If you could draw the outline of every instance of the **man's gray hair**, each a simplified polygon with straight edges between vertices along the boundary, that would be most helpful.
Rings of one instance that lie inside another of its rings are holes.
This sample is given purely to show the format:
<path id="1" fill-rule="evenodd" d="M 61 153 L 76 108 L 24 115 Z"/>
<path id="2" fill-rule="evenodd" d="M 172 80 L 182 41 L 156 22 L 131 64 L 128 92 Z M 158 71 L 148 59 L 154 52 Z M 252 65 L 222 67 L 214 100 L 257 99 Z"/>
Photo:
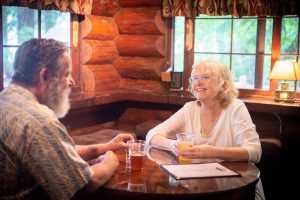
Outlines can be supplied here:
<path id="1" fill-rule="evenodd" d="M 62 57 L 64 53 L 68 52 L 68 47 L 63 43 L 59 41 L 52 39 L 30 39 L 21 45 L 16 52 L 14 62 L 13 64 L 14 72 L 12 79 L 13 82 L 16 83 L 28 86 L 33 86 L 37 84 L 38 80 L 38 75 L 40 71 L 43 67 L 47 68 L 48 72 L 51 77 L 58 77 L 60 71 L 58 63 Z"/>

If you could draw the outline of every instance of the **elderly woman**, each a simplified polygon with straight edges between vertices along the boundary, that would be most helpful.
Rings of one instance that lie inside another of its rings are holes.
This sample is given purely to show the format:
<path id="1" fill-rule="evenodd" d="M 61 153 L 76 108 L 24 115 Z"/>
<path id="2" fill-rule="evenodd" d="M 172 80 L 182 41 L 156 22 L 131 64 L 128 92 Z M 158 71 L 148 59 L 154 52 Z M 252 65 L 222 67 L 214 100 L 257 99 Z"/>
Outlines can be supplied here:
<path id="1" fill-rule="evenodd" d="M 147 142 L 154 147 L 171 151 L 175 154 L 179 154 L 186 157 L 206 159 L 217 159 L 229 161 L 240 161 L 259 162 L 262 152 L 258 134 L 247 109 L 243 101 L 237 99 L 238 92 L 235 86 L 230 72 L 226 65 L 213 61 L 202 61 L 194 65 L 190 79 L 190 88 L 197 100 L 187 103 L 177 112 L 164 122 L 149 131 L 146 138 Z M 195 144 L 184 150 L 178 151 L 175 133 L 191 133 L 195 135 Z M 256 195 L 257 199 L 264 198 L 263 191 Z"/>

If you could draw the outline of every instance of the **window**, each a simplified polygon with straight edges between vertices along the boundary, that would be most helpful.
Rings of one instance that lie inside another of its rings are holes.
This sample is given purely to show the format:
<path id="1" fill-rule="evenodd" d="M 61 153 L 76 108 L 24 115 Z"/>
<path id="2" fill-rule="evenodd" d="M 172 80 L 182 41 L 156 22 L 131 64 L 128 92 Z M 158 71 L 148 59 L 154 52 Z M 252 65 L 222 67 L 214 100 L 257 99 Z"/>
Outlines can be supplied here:
<path id="1" fill-rule="evenodd" d="M 52 38 L 64 42 L 71 50 L 71 55 L 74 50 L 71 44 L 71 19 L 75 18 L 69 13 L 65 13 L 53 10 L 38 10 L 21 7 L 6 6 L 2 6 L 2 19 L 1 23 L 2 29 L 2 40 L 1 44 L 2 54 L 2 68 L 0 71 L 2 79 L 0 82 L 0 90 L 8 85 L 12 77 L 13 73 L 13 62 L 15 53 L 17 49 L 23 42 L 32 38 Z"/>
<path id="2" fill-rule="evenodd" d="M 280 60 L 290 60 L 297 61 L 299 65 L 299 37 L 299 18 L 297 17 L 286 17 L 282 19 L 281 39 L 280 37 L 281 44 L 280 47 Z M 298 92 L 300 92 L 300 81 L 297 81 L 296 85 L 295 86 L 295 82 L 291 82 L 291 86 Z"/>
<path id="3" fill-rule="evenodd" d="M 202 60 L 217 60 L 227 65 L 231 70 L 235 83 L 242 93 L 267 95 L 271 95 L 271 91 L 275 89 L 268 78 L 271 68 L 273 59 L 288 60 L 293 60 L 298 61 L 299 51 L 299 32 L 298 27 L 299 21 L 299 17 L 275 18 L 270 18 L 247 17 L 237 18 L 230 16 L 213 16 L 201 15 L 192 20 L 194 25 L 193 47 L 190 53 L 184 53 L 184 60 L 183 62 L 177 52 L 184 52 L 184 38 L 188 37 L 184 30 L 188 30 L 181 27 L 187 27 L 187 20 L 182 17 L 174 17 L 174 21 L 173 38 L 174 42 L 173 49 L 174 58 L 173 63 L 175 71 L 183 71 L 183 73 L 190 73 L 192 63 Z M 280 35 L 274 34 L 274 29 L 279 29 L 281 33 L 281 38 L 277 38 L 279 41 L 277 45 L 276 41 L 276 37 L 280 37 Z M 280 52 L 280 57 L 276 58 L 276 52 Z M 299 82 L 296 89 L 300 92 Z M 190 74 L 184 74 L 184 77 L 188 77 Z M 184 84 L 188 83 L 185 80 Z"/>

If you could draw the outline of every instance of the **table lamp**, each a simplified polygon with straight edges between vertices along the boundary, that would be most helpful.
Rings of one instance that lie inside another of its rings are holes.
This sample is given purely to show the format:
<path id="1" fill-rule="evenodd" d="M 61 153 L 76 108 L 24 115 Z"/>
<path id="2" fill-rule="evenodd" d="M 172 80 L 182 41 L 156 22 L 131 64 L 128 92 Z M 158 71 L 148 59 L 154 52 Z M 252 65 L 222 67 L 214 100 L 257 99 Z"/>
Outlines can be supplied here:
<path id="1" fill-rule="evenodd" d="M 276 62 L 270 74 L 269 78 L 272 79 L 279 80 L 283 80 L 280 85 L 280 88 L 275 90 L 275 95 L 274 100 L 277 102 L 286 102 L 293 103 L 295 100 L 294 96 L 295 90 L 290 90 L 290 81 L 293 81 L 300 80 L 300 72 L 299 67 L 297 62 L 291 61 L 276 61 Z"/>

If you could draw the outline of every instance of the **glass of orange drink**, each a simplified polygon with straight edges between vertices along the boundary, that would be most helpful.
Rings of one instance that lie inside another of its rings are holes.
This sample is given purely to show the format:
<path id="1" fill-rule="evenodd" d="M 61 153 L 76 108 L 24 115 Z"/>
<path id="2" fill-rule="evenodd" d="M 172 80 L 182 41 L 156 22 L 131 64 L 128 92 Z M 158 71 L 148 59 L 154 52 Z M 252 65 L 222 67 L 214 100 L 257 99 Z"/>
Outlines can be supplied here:
<path id="1" fill-rule="evenodd" d="M 187 133 L 179 133 L 175 135 L 177 136 L 176 137 L 178 142 L 178 150 L 180 151 L 189 147 L 194 144 L 195 136 L 193 134 Z M 178 163 L 181 164 L 188 164 L 192 163 L 192 159 L 191 158 L 187 158 L 180 155 L 178 157 Z"/>

